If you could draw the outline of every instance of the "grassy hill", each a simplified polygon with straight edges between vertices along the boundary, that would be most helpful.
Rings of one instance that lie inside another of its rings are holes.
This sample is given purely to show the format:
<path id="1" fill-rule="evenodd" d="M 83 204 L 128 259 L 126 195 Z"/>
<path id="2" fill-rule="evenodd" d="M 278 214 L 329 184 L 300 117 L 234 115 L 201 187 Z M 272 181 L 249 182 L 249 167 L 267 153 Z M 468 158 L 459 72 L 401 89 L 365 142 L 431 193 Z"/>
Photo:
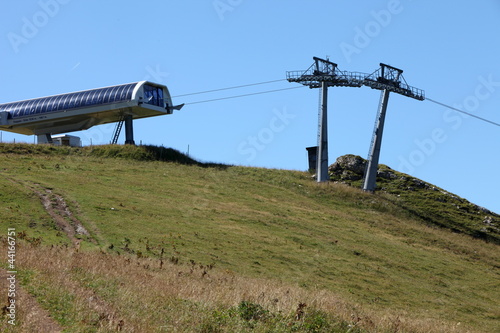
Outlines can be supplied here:
<path id="1" fill-rule="evenodd" d="M 17 234 L 17 264 L 20 298 L 16 328 L 3 321 L 1 329 L 8 332 L 57 330 L 69 332 L 483 332 L 497 332 L 500 318 L 500 254 L 496 231 L 497 215 L 490 212 L 451 210 L 448 195 L 445 202 L 425 197 L 431 192 L 405 190 L 402 184 L 393 185 L 396 193 L 386 190 L 370 194 L 341 183 L 316 184 L 308 173 L 199 163 L 173 150 L 159 147 L 107 146 L 79 148 L 2 144 L 0 148 L 2 163 L 0 178 L 0 220 L 4 230 L 15 227 Z M 6 235 L 4 231 L 0 250 L 7 254 Z M 6 303 L 6 286 L 2 283 L 1 300 Z M 6 256 L 2 255 L 0 262 L 5 274 Z"/>

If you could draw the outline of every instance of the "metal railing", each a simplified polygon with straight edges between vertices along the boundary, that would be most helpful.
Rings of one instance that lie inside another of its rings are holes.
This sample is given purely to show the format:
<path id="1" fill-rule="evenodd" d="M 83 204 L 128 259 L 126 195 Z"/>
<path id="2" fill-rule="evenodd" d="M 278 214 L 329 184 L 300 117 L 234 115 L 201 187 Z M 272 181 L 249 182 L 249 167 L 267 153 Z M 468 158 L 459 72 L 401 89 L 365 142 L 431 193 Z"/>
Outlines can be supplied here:
<path id="1" fill-rule="evenodd" d="M 404 79 L 397 81 L 388 80 L 374 74 L 379 73 L 377 72 L 370 74 L 359 72 L 340 71 L 336 68 L 334 73 L 325 74 L 319 73 L 311 66 L 310 68 L 304 71 L 287 71 L 286 75 L 288 82 L 297 82 L 310 87 L 311 88 L 320 88 L 323 82 L 327 82 L 327 86 L 337 86 L 356 87 L 367 86 L 373 89 L 386 90 L 419 100 L 425 100 L 425 94 L 424 90 L 409 86 Z"/>

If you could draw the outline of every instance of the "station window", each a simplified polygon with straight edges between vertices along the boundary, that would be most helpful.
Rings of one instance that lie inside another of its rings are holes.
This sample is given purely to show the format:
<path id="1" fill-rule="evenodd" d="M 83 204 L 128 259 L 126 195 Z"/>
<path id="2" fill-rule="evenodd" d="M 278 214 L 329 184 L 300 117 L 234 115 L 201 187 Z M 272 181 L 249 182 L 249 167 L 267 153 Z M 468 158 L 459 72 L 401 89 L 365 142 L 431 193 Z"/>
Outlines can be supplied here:
<path id="1" fill-rule="evenodd" d="M 163 88 L 149 85 L 144 85 L 144 95 L 145 103 L 157 106 L 164 107 L 164 105 Z"/>

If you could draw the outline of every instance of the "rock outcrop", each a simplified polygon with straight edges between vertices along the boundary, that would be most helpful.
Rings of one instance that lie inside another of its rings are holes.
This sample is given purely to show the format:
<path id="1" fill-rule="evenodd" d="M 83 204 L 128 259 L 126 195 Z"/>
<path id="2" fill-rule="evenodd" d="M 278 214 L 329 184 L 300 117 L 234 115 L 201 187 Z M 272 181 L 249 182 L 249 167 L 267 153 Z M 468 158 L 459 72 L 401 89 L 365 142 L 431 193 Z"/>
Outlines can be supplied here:
<path id="1" fill-rule="evenodd" d="M 329 166 L 329 171 L 330 179 L 334 181 L 353 181 L 362 179 L 366 168 L 367 161 L 361 157 L 356 155 L 352 155 L 348 154 L 337 158 L 336 162 Z"/>

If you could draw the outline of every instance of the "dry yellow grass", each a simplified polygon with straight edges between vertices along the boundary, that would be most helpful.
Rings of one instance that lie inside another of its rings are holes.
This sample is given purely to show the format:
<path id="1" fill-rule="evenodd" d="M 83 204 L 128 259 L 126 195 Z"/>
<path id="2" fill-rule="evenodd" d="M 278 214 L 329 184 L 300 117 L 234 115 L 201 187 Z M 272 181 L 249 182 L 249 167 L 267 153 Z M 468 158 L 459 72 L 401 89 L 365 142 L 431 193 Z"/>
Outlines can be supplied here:
<path id="1" fill-rule="evenodd" d="M 307 290 L 285 283 L 275 281 L 238 276 L 231 272 L 196 264 L 178 265 L 167 261 L 161 265 L 159 259 L 135 258 L 98 252 L 82 252 L 68 247 L 44 247 L 21 244 L 18 249 L 18 262 L 25 288 L 36 295 L 42 306 L 54 309 L 53 298 L 70 294 L 69 309 L 60 309 L 63 316 L 67 312 L 71 317 L 58 320 L 71 331 L 84 331 L 107 332 L 112 331 L 135 332 L 196 332 L 206 322 L 210 322 L 218 311 L 236 306 L 243 301 L 251 301 L 267 309 L 273 314 L 278 314 L 292 323 L 299 303 L 306 303 L 305 313 L 311 309 L 319 310 L 360 329 L 372 332 L 470 332 L 459 325 L 430 320 L 414 319 L 412 314 L 401 312 L 391 312 L 371 311 L 349 302 L 326 290 Z M 17 330 L 43 332 L 42 328 L 34 326 L 28 310 L 19 314 Z M 226 332 L 247 331 L 245 327 L 233 327 Z M 5 243 L 0 250 L 5 251 Z M 220 331 L 226 331 L 222 326 Z M 0 293 L 5 294 L 3 288 Z"/>

